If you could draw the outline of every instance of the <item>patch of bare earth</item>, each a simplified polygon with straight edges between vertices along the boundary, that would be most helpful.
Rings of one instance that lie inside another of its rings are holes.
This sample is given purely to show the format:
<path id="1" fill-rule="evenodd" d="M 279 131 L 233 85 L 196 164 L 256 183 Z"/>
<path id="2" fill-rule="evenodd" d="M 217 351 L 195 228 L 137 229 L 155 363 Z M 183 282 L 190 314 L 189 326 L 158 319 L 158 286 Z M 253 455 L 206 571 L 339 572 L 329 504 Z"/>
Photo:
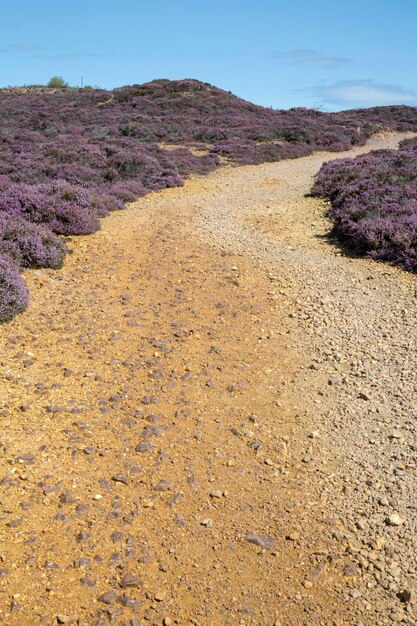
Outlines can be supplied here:
<path id="1" fill-rule="evenodd" d="M 414 278 L 388 266 L 348 258 L 315 237 L 314 219 L 321 223 L 325 207 L 316 200 L 302 198 L 326 154 L 295 161 L 223 170 L 190 180 L 185 187 L 154 194 L 105 219 L 98 234 L 72 240 L 73 252 L 62 271 L 28 271 L 32 300 L 28 311 L 0 329 L 2 450 L 0 484 L 1 504 L 0 622 L 11 625 L 72 623 L 86 626 L 103 624 L 264 625 L 414 624 L 415 552 L 415 416 L 412 403 L 415 390 L 415 291 Z M 276 216 L 282 212 L 286 226 L 281 232 Z M 290 234 L 308 210 L 308 219 Z M 400 525 L 386 521 L 398 513 Z M 390 137 L 381 140 L 385 146 L 395 141 Z"/>

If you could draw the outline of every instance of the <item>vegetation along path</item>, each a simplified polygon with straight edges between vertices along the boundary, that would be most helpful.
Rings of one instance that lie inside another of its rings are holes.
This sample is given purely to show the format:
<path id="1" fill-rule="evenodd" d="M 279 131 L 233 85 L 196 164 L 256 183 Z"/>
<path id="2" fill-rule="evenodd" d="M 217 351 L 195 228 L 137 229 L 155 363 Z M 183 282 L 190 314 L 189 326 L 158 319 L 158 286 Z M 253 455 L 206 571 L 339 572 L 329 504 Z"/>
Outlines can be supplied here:
<path id="1" fill-rule="evenodd" d="M 334 156 L 322 153 L 291 161 L 255 166 L 222 168 L 205 177 L 194 177 L 183 187 L 152 194 L 105 219 L 99 233 L 71 240 L 72 251 L 62 271 L 42 270 L 26 272 L 32 300 L 28 310 L 0 329 L 2 396 L 0 623 L 17 625 L 51 624 L 256 625 L 416 624 L 416 406 L 416 277 L 388 265 L 343 256 L 325 237 L 329 229 L 324 202 L 305 196 L 322 162 Z M 386 134 L 347 154 L 398 145 L 399 136 Z"/>

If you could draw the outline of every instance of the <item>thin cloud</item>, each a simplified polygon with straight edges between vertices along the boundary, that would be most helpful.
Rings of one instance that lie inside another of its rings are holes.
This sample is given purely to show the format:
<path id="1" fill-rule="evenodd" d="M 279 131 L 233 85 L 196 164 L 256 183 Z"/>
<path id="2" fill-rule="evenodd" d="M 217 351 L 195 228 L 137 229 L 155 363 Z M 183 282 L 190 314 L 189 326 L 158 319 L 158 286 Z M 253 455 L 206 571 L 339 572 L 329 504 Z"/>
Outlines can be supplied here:
<path id="1" fill-rule="evenodd" d="M 79 52 L 74 51 L 74 52 L 61 53 L 53 54 L 37 54 L 37 58 L 48 60 L 72 60 L 88 58 L 99 58 L 103 56 L 95 53 Z"/>
<path id="2" fill-rule="evenodd" d="M 369 79 L 359 80 L 343 81 L 329 85 L 320 85 L 313 88 L 313 95 L 320 100 L 322 104 L 328 104 L 345 107 L 363 107 L 383 105 L 397 105 L 401 104 L 412 105 L 417 105 L 417 93 L 412 90 L 396 85 L 378 83 Z"/>
<path id="3" fill-rule="evenodd" d="M 14 50 L 22 52 L 29 52 L 45 50 L 45 47 L 41 45 L 35 43 L 31 43 L 27 42 L 28 43 L 21 43 L 11 44 L 6 47 L 10 50 Z"/>
<path id="4" fill-rule="evenodd" d="M 277 58 L 289 61 L 294 65 L 299 66 L 308 66 L 326 68 L 333 68 L 352 63 L 352 60 L 348 58 L 335 56 L 328 56 L 324 55 L 318 51 L 309 49 L 298 49 L 290 51 L 282 52 L 276 54 Z"/>

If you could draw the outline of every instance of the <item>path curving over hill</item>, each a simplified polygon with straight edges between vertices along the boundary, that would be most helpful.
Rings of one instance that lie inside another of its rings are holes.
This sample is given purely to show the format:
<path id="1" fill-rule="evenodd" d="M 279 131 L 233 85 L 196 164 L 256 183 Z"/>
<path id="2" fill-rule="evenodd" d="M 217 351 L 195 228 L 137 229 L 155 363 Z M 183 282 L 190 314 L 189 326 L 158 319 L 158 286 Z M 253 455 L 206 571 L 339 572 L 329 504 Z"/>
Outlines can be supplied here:
<path id="1" fill-rule="evenodd" d="M 28 311 L 0 330 L 3 440 L 0 531 L 2 538 L 0 621 L 12 625 L 71 623 L 90 625 L 134 623 L 196 625 L 277 625 L 414 623 L 412 590 L 416 588 L 415 465 L 416 319 L 416 278 L 394 268 L 367 260 L 346 258 L 322 236 L 329 230 L 322 201 L 304 197 L 323 160 L 343 155 L 318 154 L 298 160 L 221 170 L 189 180 L 184 188 L 166 190 L 146 197 L 103 221 L 101 232 L 72 240 L 73 253 L 60 273 L 48 270 L 27 272 L 33 300 Z M 401 136 L 388 134 L 347 155 L 381 147 L 395 147 Z"/>

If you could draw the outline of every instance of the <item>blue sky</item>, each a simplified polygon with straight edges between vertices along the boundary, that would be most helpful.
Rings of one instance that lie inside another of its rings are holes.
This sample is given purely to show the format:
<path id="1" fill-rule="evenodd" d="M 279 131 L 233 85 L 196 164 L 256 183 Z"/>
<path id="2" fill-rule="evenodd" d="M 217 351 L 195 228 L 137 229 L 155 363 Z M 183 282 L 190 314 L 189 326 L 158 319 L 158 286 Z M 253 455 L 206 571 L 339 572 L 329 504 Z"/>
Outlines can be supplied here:
<path id="1" fill-rule="evenodd" d="M 145 0 L 0 0 L 0 86 L 46 83 L 52 75 L 62 75 L 71 85 L 80 85 L 82 75 L 85 83 L 106 88 L 149 81 L 156 78 L 195 78 L 209 82 L 256 103 L 277 108 L 296 106 L 315 106 L 327 111 L 381 104 L 417 104 L 417 38 L 415 34 L 417 3 L 413 0 L 353 0 L 345 1 L 297 0 Z"/>

